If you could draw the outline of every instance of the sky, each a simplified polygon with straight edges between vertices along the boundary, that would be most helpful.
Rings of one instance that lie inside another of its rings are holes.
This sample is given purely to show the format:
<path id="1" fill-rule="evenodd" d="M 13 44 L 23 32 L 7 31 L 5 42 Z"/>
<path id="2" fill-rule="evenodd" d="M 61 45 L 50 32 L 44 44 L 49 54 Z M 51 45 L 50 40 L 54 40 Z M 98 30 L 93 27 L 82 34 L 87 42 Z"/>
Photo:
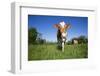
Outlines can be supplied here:
<path id="1" fill-rule="evenodd" d="M 87 38 L 88 36 L 88 17 L 80 17 L 76 16 L 78 17 L 74 16 L 52 16 L 48 15 L 50 16 L 44 15 L 28 15 L 28 28 L 32 28 L 32 27 L 36 28 L 38 32 L 42 34 L 42 38 L 45 39 L 47 40 L 45 41 L 53 41 L 53 42 L 57 41 L 57 36 L 56 38 L 57 34 L 57 28 L 54 28 L 54 24 L 58 24 L 62 21 L 64 21 L 66 23 L 70 23 L 71 27 L 71 28 L 67 30 L 68 36 L 67 35 L 67 40 L 70 40 L 74 37 L 78 37 L 82 35 L 86 36 Z"/>

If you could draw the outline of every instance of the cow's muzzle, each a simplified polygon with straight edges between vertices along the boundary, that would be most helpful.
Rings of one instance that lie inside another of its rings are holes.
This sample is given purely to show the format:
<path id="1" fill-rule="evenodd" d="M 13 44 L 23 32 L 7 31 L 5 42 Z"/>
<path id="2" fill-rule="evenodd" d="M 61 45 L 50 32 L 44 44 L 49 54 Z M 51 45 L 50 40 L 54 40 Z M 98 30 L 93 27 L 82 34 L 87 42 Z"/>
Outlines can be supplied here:
<path id="1" fill-rule="evenodd" d="M 62 42 L 66 42 L 66 37 L 62 37 Z"/>
<path id="2" fill-rule="evenodd" d="M 63 32 L 62 35 L 62 37 L 66 37 L 66 33 Z"/>
<path id="3" fill-rule="evenodd" d="M 62 42 L 66 42 L 66 33 L 62 33 Z"/>

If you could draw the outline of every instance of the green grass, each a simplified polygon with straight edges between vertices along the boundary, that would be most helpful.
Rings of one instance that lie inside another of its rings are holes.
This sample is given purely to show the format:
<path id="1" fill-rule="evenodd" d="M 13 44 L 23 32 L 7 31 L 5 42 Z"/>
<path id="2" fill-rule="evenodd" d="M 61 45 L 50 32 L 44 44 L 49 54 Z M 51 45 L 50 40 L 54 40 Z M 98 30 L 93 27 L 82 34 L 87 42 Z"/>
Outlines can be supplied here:
<path id="1" fill-rule="evenodd" d="M 47 44 L 43 44 L 41 45 L 29 45 L 28 48 L 28 58 L 29 62 L 31 60 L 46 60 L 61 59 L 68 59 L 83 58 L 87 58 L 88 56 L 88 48 L 87 44 L 83 44 L 71 45 L 65 45 L 65 49 L 63 53 L 62 51 L 57 49 L 57 44 L 49 44 L 45 45 Z"/>

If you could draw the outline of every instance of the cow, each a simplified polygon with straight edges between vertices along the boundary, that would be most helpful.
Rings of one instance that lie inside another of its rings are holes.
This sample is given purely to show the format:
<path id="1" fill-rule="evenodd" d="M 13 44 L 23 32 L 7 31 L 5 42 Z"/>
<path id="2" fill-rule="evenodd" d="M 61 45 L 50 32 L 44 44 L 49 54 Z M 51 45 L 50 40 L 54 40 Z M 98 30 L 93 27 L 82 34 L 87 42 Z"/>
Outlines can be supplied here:
<path id="1" fill-rule="evenodd" d="M 66 39 L 67 35 L 67 31 L 70 27 L 70 24 L 67 24 L 63 21 L 62 21 L 59 23 L 54 25 L 55 28 L 57 28 L 57 38 L 58 48 L 61 48 L 62 50 L 63 53 L 64 51 L 64 46 L 66 42 L 67 38 Z"/>
<path id="2" fill-rule="evenodd" d="M 72 42 L 74 43 L 72 44 L 78 44 L 78 40 L 76 39 L 75 38 Z"/>

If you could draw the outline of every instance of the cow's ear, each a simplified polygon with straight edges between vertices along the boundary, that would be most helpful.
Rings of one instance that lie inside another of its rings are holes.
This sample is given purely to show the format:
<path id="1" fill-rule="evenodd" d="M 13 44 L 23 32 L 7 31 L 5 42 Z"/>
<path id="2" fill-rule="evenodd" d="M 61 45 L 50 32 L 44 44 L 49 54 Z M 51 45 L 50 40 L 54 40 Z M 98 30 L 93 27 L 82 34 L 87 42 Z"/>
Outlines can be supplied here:
<path id="1" fill-rule="evenodd" d="M 55 28 L 59 28 L 59 25 L 57 24 L 54 25 Z"/>
<path id="2" fill-rule="evenodd" d="M 67 29 L 69 29 L 71 27 L 70 24 L 66 24 L 65 27 Z"/>

